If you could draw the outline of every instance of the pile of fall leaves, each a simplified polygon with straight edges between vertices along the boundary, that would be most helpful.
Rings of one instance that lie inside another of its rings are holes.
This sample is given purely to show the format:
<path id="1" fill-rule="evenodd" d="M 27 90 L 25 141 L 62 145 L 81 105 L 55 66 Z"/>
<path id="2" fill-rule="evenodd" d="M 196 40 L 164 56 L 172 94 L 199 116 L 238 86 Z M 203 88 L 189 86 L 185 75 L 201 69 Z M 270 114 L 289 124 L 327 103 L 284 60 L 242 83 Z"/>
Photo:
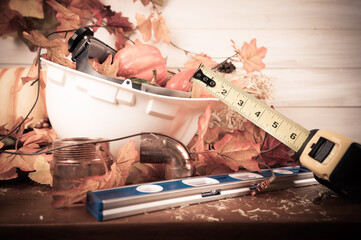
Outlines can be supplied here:
<path id="1" fill-rule="evenodd" d="M 95 31 L 100 27 L 106 28 L 108 32 L 115 35 L 115 49 L 120 53 L 132 48 L 151 46 L 136 40 L 131 40 L 132 34 L 137 30 L 145 43 L 152 39 L 167 44 L 172 44 L 164 17 L 158 9 L 163 4 L 161 0 L 140 0 L 144 6 L 151 6 L 149 17 L 136 13 L 136 27 L 120 12 L 113 12 L 110 6 L 105 6 L 98 0 L 65 0 L 60 2 L 53 0 L 30 0 L 28 4 L 33 4 L 32 13 L 26 12 L 26 6 L 20 5 L 24 1 L 9 0 L 1 2 L 1 11 L 0 20 L 4 23 L 0 27 L 0 36 L 16 32 L 31 48 L 38 47 L 44 48 L 48 51 L 41 57 L 70 68 L 75 68 L 74 62 L 70 61 L 67 42 L 75 30 L 88 25 Z M 245 170 L 260 171 L 260 165 L 277 166 L 294 163 L 291 157 L 293 153 L 289 148 L 224 105 L 215 109 L 208 107 L 198 121 L 198 131 L 188 147 L 194 160 L 197 175 L 207 175 L 234 172 Z M 144 80 L 169 88 L 184 91 L 192 91 L 192 97 L 210 97 L 210 95 L 196 86 L 192 86 L 189 80 L 201 63 L 217 71 L 223 64 L 236 61 L 242 64 L 244 70 L 238 69 L 230 73 L 219 73 L 257 98 L 267 101 L 271 90 L 271 80 L 258 72 L 266 67 L 262 61 L 268 49 L 256 46 L 256 38 L 249 43 L 245 42 L 240 49 L 235 42 L 231 41 L 235 54 L 219 64 L 204 53 L 194 54 L 184 51 L 191 58 L 183 66 L 187 69 L 176 73 L 167 73 L 165 81 L 159 82 L 160 74 L 141 75 Z M 152 164 L 139 164 L 139 154 L 135 149 L 135 142 L 130 140 L 120 151 L 109 171 L 102 176 L 84 178 L 83 183 L 78 188 L 55 193 L 62 196 L 52 204 L 57 207 L 66 206 L 83 199 L 87 191 L 143 182 L 159 180 L 160 173 Z M 49 154 L 26 156 L 0 152 L 0 180 L 17 178 L 17 169 L 28 172 L 31 179 L 42 184 L 52 184 L 50 169 L 53 160 Z M 51 127 L 41 128 L 23 127 L 32 120 L 19 118 L 13 129 L 7 129 L 5 124 L 0 127 L 0 134 L 4 136 L 10 134 L 14 147 L 10 152 L 35 152 L 51 144 L 56 138 L 56 134 Z M 121 73 L 119 58 L 110 56 L 102 63 L 92 59 L 92 65 L 95 70 L 104 75 L 122 78 L 128 77 Z M 34 62 L 27 76 L 22 79 L 22 84 L 31 84 L 27 82 L 40 81 L 41 87 L 45 89 L 46 83 L 42 74 L 38 77 L 38 62 Z M 56 27 L 57 38 L 49 37 L 50 29 Z M 0 151 L 6 147 L 6 138 L 0 141 Z M 166 70 L 166 60 L 160 63 Z M 24 124 L 18 125 L 23 120 Z M 133 60 L 128 58 L 128 62 Z"/>

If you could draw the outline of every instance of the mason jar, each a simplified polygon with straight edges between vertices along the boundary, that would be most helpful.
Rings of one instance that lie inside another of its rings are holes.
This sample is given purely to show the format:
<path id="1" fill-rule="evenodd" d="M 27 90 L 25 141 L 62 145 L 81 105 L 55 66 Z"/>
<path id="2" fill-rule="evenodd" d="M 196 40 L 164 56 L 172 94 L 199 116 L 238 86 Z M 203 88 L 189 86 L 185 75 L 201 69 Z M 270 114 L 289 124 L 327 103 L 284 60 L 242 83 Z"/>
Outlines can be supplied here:
<path id="1" fill-rule="evenodd" d="M 109 151 L 109 142 L 97 143 L 85 143 L 90 141 L 94 142 L 104 140 L 102 139 L 78 138 L 67 138 L 65 139 L 60 139 L 53 142 L 53 148 L 68 146 L 64 148 L 54 150 L 53 155 L 53 162 L 52 171 L 53 179 L 53 189 L 55 192 L 61 190 L 67 190 L 79 187 L 87 177 L 100 176 L 106 174 L 110 169 L 113 162 L 113 158 Z M 75 144 L 75 146 L 70 146 Z"/>

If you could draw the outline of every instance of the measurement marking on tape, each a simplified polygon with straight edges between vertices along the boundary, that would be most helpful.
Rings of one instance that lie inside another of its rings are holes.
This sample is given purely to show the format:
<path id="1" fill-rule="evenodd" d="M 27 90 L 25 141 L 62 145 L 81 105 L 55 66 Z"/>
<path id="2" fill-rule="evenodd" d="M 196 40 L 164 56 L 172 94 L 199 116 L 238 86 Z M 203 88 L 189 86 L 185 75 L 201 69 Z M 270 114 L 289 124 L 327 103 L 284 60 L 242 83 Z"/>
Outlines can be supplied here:
<path id="1" fill-rule="evenodd" d="M 234 110 L 242 115 L 259 127 L 273 136 L 295 151 L 299 150 L 309 134 L 309 131 L 273 109 L 260 100 L 247 93 L 232 83 L 224 79 L 216 73 L 202 65 L 193 77 L 193 81 L 194 81 L 207 91 L 223 102 Z"/>

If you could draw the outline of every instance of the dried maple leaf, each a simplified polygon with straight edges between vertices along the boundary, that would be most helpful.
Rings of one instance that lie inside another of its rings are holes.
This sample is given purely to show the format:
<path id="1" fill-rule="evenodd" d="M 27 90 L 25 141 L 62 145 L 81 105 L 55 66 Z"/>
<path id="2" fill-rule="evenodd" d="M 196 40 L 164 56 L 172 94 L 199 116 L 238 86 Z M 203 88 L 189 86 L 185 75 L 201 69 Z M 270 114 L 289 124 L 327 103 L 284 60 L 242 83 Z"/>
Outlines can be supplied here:
<path id="1" fill-rule="evenodd" d="M 150 40 L 152 35 L 152 22 L 151 20 L 153 16 L 153 14 L 150 14 L 146 20 L 145 16 L 142 14 L 136 13 L 137 27 L 140 32 L 142 35 L 143 40 L 146 42 Z"/>
<path id="2" fill-rule="evenodd" d="M 213 143 L 218 140 L 221 130 L 222 129 L 218 126 L 216 126 L 212 128 L 209 127 L 206 132 L 203 138 L 205 143 L 209 144 Z"/>
<path id="3" fill-rule="evenodd" d="M 57 28 L 57 31 L 65 31 L 78 29 L 81 25 L 81 20 L 79 16 L 79 15 L 68 9 L 59 3 L 55 0 L 50 0 L 45 3 L 47 3 L 56 11 L 57 11 L 56 17 L 60 24 Z M 59 33 L 59 36 L 66 39 L 67 42 L 70 37 L 71 37 L 71 34 Z"/>
<path id="4" fill-rule="evenodd" d="M 223 164 L 227 166 L 234 171 L 238 171 L 240 167 L 245 168 L 250 171 L 258 171 L 260 170 L 257 162 L 251 159 L 260 154 L 260 144 L 256 144 L 252 141 L 242 142 L 235 137 L 230 134 L 226 134 L 222 139 L 214 144 L 215 152 L 211 152 L 207 153 L 207 154 L 213 162 Z"/>
<path id="5" fill-rule="evenodd" d="M 113 55 L 109 54 L 107 58 L 103 63 L 99 63 L 96 58 L 92 59 L 90 62 L 90 63 L 94 70 L 95 70 L 99 73 L 106 76 L 113 77 L 115 78 L 117 74 L 119 67 L 119 59 L 114 59 L 114 62 L 112 62 L 113 60 Z"/>
<path id="6" fill-rule="evenodd" d="M 66 58 L 69 54 L 67 46 L 67 44 L 59 39 L 49 40 L 37 30 L 35 30 L 30 32 L 30 34 L 26 32 L 23 32 L 23 36 L 33 44 L 39 47 L 46 48 L 47 50 L 47 56 L 49 60 L 56 63 L 73 69 L 75 68 L 75 64 Z"/>
<path id="7" fill-rule="evenodd" d="M 209 103 L 207 107 L 205 110 L 204 114 L 201 115 L 198 120 L 198 135 L 203 141 L 203 138 L 206 133 L 208 129 L 209 122 L 211 117 L 211 107 Z"/>
<path id="8" fill-rule="evenodd" d="M 263 146 L 262 149 L 261 155 L 259 160 L 265 163 L 270 166 L 281 165 L 289 164 L 293 162 L 294 163 L 296 163 L 296 160 L 291 157 L 294 153 L 291 149 L 278 140 L 272 136 L 271 135 L 267 135 Z"/>
<path id="9" fill-rule="evenodd" d="M 35 152 L 39 149 L 40 145 L 47 145 L 52 142 L 57 138 L 55 131 L 52 129 L 35 129 L 24 134 L 23 135 L 24 129 L 26 124 L 33 119 L 29 118 L 14 132 L 9 136 L 16 137 L 17 144 L 20 140 L 22 142 L 22 146 L 19 150 L 21 152 L 25 152 L 30 153 Z M 5 153 L 0 153 L 0 180 L 16 178 L 17 176 L 16 168 L 26 172 L 34 170 L 34 161 L 38 155 L 31 156 L 23 155 L 16 155 Z M 5 125 L 0 126 L 0 134 L 6 135 L 17 127 L 24 119 L 23 117 L 18 117 L 10 130 L 5 129 Z M 15 153 L 17 150 L 7 150 Z M 44 159 L 49 157 L 44 155 Z"/>
<path id="10" fill-rule="evenodd" d="M 101 10 L 104 12 L 107 10 L 99 0 L 63 0 L 62 2 L 65 4 L 66 8 L 75 13 L 81 18 L 85 19 L 89 19 L 92 15 L 93 16 L 95 11 L 97 10 Z"/>
<path id="11" fill-rule="evenodd" d="M 155 167 L 151 164 L 143 164 L 139 162 L 135 163 L 131 166 L 129 171 L 129 175 L 127 179 L 126 184 L 136 184 L 148 182 L 160 181 L 161 179 L 158 169 L 154 168 Z"/>
<path id="12" fill-rule="evenodd" d="M 165 22 L 164 16 L 160 14 L 159 13 L 158 18 L 153 18 L 152 21 L 152 27 L 155 39 L 159 42 L 162 41 L 168 44 L 170 43 L 169 30 Z"/>
<path id="13" fill-rule="evenodd" d="M 265 47 L 257 48 L 256 43 L 256 39 L 252 39 L 250 43 L 245 42 L 240 50 L 233 40 L 231 40 L 234 49 L 237 54 L 238 58 L 240 59 L 243 64 L 243 69 L 245 69 L 247 73 L 251 73 L 254 71 L 260 71 L 265 68 L 265 64 L 262 61 L 266 54 L 267 50 Z"/>
<path id="14" fill-rule="evenodd" d="M 40 19 L 44 18 L 43 6 L 42 1 L 36 0 L 10 0 L 9 3 L 9 5 L 10 9 L 18 11 L 20 13 L 25 17 L 29 17 L 40 18 Z"/>
<path id="15" fill-rule="evenodd" d="M 34 164 L 34 168 L 35 172 L 32 172 L 28 175 L 30 179 L 38 183 L 52 186 L 53 180 L 52 175 L 50 169 L 50 164 L 45 159 L 43 156 L 39 156 L 35 159 Z"/>
<path id="16" fill-rule="evenodd" d="M 204 64 L 203 65 L 208 67 L 211 68 L 215 67 L 217 64 L 217 62 L 213 61 L 212 58 L 204 53 L 200 53 L 195 55 L 189 60 L 184 64 L 184 67 L 189 68 L 198 68 L 200 64 Z"/>
<path id="17" fill-rule="evenodd" d="M 1 153 L 0 156 L 0 180 L 7 180 L 15 178 L 18 176 L 16 171 L 16 167 L 23 171 L 27 172 L 35 170 L 34 169 L 34 162 L 37 157 L 36 155 L 34 156 L 26 156 L 9 154 L 5 153 Z M 24 151 L 29 150 L 29 149 L 20 148 L 19 151 Z M 7 150 L 13 152 L 17 152 L 14 150 Z"/>
<path id="18" fill-rule="evenodd" d="M 27 76 L 23 77 L 21 77 L 22 82 L 21 83 L 16 89 L 16 91 L 20 91 L 22 88 L 26 83 L 35 81 L 38 77 L 38 64 L 36 63 L 31 66 L 27 74 Z M 43 90 L 46 86 L 45 79 L 45 71 L 42 69 L 40 69 L 40 79 L 39 77 L 40 82 L 40 86 Z"/>
<path id="19" fill-rule="evenodd" d="M 125 35 L 123 29 L 121 28 L 116 28 L 115 31 L 115 47 L 117 51 L 118 51 L 126 46 L 126 43 L 128 39 Z"/>
<path id="20" fill-rule="evenodd" d="M 4 0 L 0 1 L 0 36 L 17 31 L 20 27 L 23 19 L 22 15 L 17 11 L 16 10 L 12 10 L 9 6 L 9 0 Z"/>
<path id="21" fill-rule="evenodd" d="M 205 163 L 195 163 L 195 166 L 197 174 L 202 176 L 211 175 L 217 175 L 229 173 L 233 172 L 229 167 L 223 164 L 219 164 L 212 162 L 207 162 Z"/>
<path id="22" fill-rule="evenodd" d="M 238 130 L 234 131 L 233 135 L 239 140 L 242 141 L 252 141 L 259 144 L 262 143 L 265 136 L 265 134 L 264 130 L 263 130 L 249 121 L 245 121 L 243 124 L 243 130 Z"/>
<path id="23" fill-rule="evenodd" d="M 211 117 L 211 108 L 209 103 L 204 113 L 198 119 L 198 134 L 197 139 L 194 145 L 191 149 L 195 149 L 196 152 L 199 153 L 198 156 L 198 160 L 202 162 L 204 159 L 204 157 L 202 153 L 205 150 L 204 145 L 204 139 L 203 139 L 208 129 L 209 122 Z"/>
<path id="24" fill-rule="evenodd" d="M 106 17 L 107 21 L 107 22 L 106 26 L 110 27 L 121 28 L 125 31 L 130 31 L 133 29 L 132 24 L 129 20 L 128 17 L 123 17 L 121 12 L 113 12 L 113 14 Z"/>
<path id="25" fill-rule="evenodd" d="M 34 130 L 21 135 L 20 139 L 23 144 L 24 147 L 39 148 L 42 146 L 47 145 L 53 142 L 54 142 L 57 137 L 56 132 L 52 129 L 46 128 L 38 129 L 34 128 Z"/>

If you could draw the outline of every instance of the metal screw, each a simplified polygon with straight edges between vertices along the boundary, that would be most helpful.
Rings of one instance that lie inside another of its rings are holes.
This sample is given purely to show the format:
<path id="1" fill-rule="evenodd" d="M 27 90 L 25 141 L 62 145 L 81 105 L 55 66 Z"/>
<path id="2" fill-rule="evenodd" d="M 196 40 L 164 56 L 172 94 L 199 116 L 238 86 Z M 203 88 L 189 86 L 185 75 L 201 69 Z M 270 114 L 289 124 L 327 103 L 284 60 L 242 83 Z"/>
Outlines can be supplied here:
<path id="1" fill-rule="evenodd" d="M 211 88 L 212 87 L 216 86 L 216 82 L 214 80 L 210 80 L 208 84 Z"/>

